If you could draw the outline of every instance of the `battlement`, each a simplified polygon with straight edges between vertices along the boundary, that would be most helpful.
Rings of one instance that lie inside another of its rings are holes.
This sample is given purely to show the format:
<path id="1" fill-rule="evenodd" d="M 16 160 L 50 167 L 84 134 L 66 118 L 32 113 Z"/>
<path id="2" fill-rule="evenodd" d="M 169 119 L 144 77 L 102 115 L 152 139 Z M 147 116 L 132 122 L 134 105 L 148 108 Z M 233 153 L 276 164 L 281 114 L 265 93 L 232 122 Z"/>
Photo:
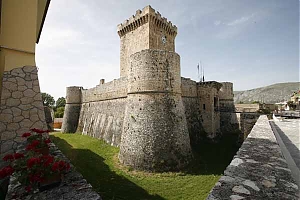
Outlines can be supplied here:
<path id="1" fill-rule="evenodd" d="M 215 87 L 218 91 L 222 86 L 222 84 L 218 82 L 214 81 L 207 81 L 205 82 L 199 82 L 198 81 L 197 86 L 204 87 Z"/>
<path id="2" fill-rule="evenodd" d="M 177 28 L 176 26 L 172 24 L 172 22 L 167 20 L 167 18 L 161 16 L 159 12 L 154 10 L 149 4 L 148 6 L 144 7 L 142 11 L 141 10 L 137 10 L 135 15 L 133 15 L 122 23 L 118 25 L 117 31 L 120 37 L 121 37 L 128 33 L 149 22 L 152 22 L 157 26 L 165 30 L 168 34 L 172 36 L 176 36 L 177 34 Z"/>

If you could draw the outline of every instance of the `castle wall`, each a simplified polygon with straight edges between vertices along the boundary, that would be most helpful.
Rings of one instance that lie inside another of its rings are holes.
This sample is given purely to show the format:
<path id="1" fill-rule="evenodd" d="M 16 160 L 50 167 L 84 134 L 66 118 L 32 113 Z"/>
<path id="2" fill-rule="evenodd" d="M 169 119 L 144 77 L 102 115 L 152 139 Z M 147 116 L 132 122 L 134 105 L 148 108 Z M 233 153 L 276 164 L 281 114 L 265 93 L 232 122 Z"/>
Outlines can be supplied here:
<path id="1" fill-rule="evenodd" d="M 196 145 L 199 141 L 202 134 L 205 134 L 205 131 L 202 125 L 202 119 L 200 109 L 200 100 L 197 93 L 197 85 L 196 81 L 190 80 L 192 79 L 182 77 L 181 80 L 181 88 L 183 105 L 184 105 L 185 114 L 187 122 L 188 129 L 191 142 L 192 145 Z"/>
<path id="2" fill-rule="evenodd" d="M 111 145 L 115 146 L 119 146 L 121 138 L 124 116 L 125 109 L 127 98 L 118 98 L 120 99 L 115 99 L 88 103 L 88 102 L 82 104 L 81 108 L 79 121 L 77 130 L 83 134 L 88 135 L 95 138 L 102 139 Z"/>
<path id="3" fill-rule="evenodd" d="M 121 138 L 124 115 L 126 103 L 127 93 L 127 82 L 126 78 L 120 78 L 107 83 L 100 84 L 93 88 L 86 90 L 82 89 L 82 101 L 77 131 L 81 132 L 86 135 L 100 139 L 104 139 L 108 143 L 114 146 L 119 146 Z"/>
<path id="4" fill-rule="evenodd" d="M 88 89 L 83 89 L 82 92 L 82 103 L 94 102 L 114 99 L 123 98 L 127 96 L 127 82 L 125 77 L 124 77 L 117 79 L 113 79 L 115 80 L 102 84 L 96 86 L 96 87 Z"/>
<path id="5" fill-rule="evenodd" d="M 229 82 L 221 82 L 222 86 L 220 89 L 219 94 L 220 114 L 220 127 L 222 134 L 228 134 L 232 132 L 237 132 L 235 131 L 239 129 L 238 123 L 240 122 L 233 120 L 235 119 L 234 112 L 235 112 L 234 101 L 233 96 L 234 98 L 233 89 L 233 83 Z"/>
<path id="6" fill-rule="evenodd" d="M 213 138 L 217 135 L 216 134 L 220 132 L 220 120 L 219 103 L 219 99 L 218 95 L 220 86 L 220 83 L 216 82 L 205 82 L 201 83 L 198 83 L 197 92 L 198 90 L 199 102 L 199 106 L 201 115 L 202 125 L 208 137 Z"/>
<path id="7" fill-rule="evenodd" d="M 131 56 L 131 66 L 128 79 L 128 94 L 119 156 L 120 162 L 136 169 L 154 171 L 159 171 L 178 170 L 185 166 L 191 158 L 191 152 L 189 135 L 181 95 L 180 59 L 178 53 L 156 50 L 144 50 Z"/>

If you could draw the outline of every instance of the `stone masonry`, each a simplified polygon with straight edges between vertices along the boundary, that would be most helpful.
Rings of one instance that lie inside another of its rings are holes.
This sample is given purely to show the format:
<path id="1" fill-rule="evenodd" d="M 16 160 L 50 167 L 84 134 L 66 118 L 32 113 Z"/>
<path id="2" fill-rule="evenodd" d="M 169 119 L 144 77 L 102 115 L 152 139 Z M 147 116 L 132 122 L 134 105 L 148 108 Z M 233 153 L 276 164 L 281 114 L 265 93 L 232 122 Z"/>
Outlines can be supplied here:
<path id="1" fill-rule="evenodd" d="M 251 132 L 248 136 L 228 167 L 226 169 L 223 176 L 219 180 L 214 187 L 207 198 L 207 200 L 217 200 L 230 199 L 234 200 L 245 199 L 255 199 L 260 200 L 264 199 L 285 200 L 299 200 L 299 189 L 292 177 L 291 171 L 288 167 L 287 162 L 283 156 L 279 145 L 268 121 L 267 116 L 263 115 L 258 119 Z"/>
<path id="2" fill-rule="evenodd" d="M 33 66 L 24 66 L 24 67 L 13 69 L 13 70 L 4 72 L 3 78 L 3 82 L 1 98 L 0 113 L 0 139 L 1 144 L 0 157 L 3 157 L 5 154 L 13 152 L 17 147 L 19 143 L 23 142 L 22 134 L 32 128 L 46 129 L 44 109 L 40 92 L 38 76 L 37 72 L 38 72 L 37 68 Z"/>
<path id="3" fill-rule="evenodd" d="M 119 159 L 121 163 L 131 166 L 136 169 L 155 171 L 166 171 L 182 169 L 192 157 L 190 142 L 181 94 L 181 84 L 179 55 L 173 52 L 169 52 L 160 50 L 143 50 L 136 53 L 131 56 L 131 66 L 128 78 L 128 94 L 120 148 Z"/>

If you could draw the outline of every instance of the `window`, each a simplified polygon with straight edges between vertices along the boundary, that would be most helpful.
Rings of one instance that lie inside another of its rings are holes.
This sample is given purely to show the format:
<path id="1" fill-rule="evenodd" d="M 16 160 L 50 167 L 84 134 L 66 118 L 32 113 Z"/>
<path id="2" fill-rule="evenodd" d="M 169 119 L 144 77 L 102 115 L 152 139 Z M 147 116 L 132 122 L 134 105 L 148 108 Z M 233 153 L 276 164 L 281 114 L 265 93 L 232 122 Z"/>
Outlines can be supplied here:
<path id="1" fill-rule="evenodd" d="M 206 110 L 206 107 L 204 103 L 203 106 L 203 110 Z"/>
<path id="2" fill-rule="evenodd" d="M 218 98 L 216 97 L 214 97 L 214 107 L 218 107 Z"/>

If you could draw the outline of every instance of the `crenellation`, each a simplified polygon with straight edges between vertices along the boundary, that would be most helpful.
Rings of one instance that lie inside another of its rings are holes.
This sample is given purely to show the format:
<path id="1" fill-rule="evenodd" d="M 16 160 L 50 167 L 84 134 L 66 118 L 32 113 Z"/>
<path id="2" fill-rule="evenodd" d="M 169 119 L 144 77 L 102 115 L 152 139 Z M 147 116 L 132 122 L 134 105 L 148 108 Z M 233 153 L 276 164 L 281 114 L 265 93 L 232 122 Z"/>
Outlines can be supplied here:
<path id="1" fill-rule="evenodd" d="M 130 32 L 133 31 L 149 21 L 151 22 L 154 21 L 157 26 L 164 29 L 169 35 L 174 36 L 177 34 L 177 27 L 173 25 L 173 24 L 164 17 L 162 17 L 160 13 L 155 11 L 151 6 L 147 6 L 142 10 L 144 11 L 138 10 L 137 10 L 135 15 L 133 15 L 122 23 L 117 26 L 117 31 L 120 37 L 121 37 Z"/>

